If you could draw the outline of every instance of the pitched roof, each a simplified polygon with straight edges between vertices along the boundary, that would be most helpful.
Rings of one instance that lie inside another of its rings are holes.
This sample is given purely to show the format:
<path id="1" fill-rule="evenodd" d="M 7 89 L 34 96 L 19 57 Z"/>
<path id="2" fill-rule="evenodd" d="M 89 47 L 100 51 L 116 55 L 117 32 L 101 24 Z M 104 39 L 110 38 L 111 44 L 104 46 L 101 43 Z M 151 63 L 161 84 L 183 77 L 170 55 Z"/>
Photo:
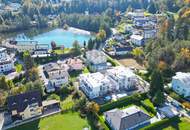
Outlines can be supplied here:
<path id="1" fill-rule="evenodd" d="M 110 120 L 115 129 L 120 130 L 125 130 L 135 126 L 138 124 L 139 124 L 150 119 L 150 116 L 149 115 L 145 113 L 136 106 L 132 106 L 132 107 L 127 108 L 123 110 L 115 109 L 112 110 L 105 113 L 106 117 Z"/>
<path id="2" fill-rule="evenodd" d="M 177 72 L 175 76 L 173 76 L 173 79 L 176 79 L 187 85 L 189 88 L 190 86 L 190 73 Z"/>
<path id="3" fill-rule="evenodd" d="M 42 102 L 41 95 L 40 91 L 31 91 L 29 92 L 25 92 L 27 93 L 20 94 L 13 96 L 9 96 L 7 99 L 7 106 L 9 111 L 16 110 L 17 110 L 18 114 L 20 112 L 23 112 L 26 108 L 29 105 L 34 103 L 38 103 L 39 106 L 42 106 Z"/>

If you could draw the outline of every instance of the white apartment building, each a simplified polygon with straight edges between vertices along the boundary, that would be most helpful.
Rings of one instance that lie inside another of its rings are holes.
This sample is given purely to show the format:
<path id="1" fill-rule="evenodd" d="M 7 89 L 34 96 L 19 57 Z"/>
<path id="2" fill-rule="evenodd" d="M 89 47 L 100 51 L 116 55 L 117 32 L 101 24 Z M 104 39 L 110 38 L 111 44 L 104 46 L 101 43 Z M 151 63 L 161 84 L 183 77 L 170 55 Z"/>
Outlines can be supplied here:
<path id="1" fill-rule="evenodd" d="M 16 45 L 16 48 L 18 52 L 22 52 L 27 51 L 31 52 L 31 53 L 35 51 L 36 47 L 36 44 L 31 43 L 33 44 L 26 43 L 28 44 L 22 44 L 20 43 Z"/>
<path id="2" fill-rule="evenodd" d="M 54 87 L 61 87 L 63 85 L 68 83 L 69 81 L 69 75 L 67 71 L 59 69 L 60 70 L 55 70 L 48 72 L 49 80 Z"/>
<path id="3" fill-rule="evenodd" d="M 37 50 L 43 50 L 43 54 L 45 50 L 48 51 L 49 49 L 49 45 L 47 44 L 39 44 L 35 42 L 31 42 L 29 43 L 18 43 L 16 46 L 17 51 L 20 52 L 29 51 L 31 53 L 35 52 Z"/>
<path id="4" fill-rule="evenodd" d="M 80 75 L 79 80 L 80 86 L 80 90 L 81 88 L 83 92 L 91 99 L 101 96 L 109 92 L 110 91 L 118 90 L 119 88 L 116 82 L 112 80 L 107 76 L 106 76 L 99 72 L 95 73 L 91 73 L 85 74 Z"/>
<path id="5" fill-rule="evenodd" d="M 101 51 L 95 50 L 90 51 L 86 52 L 86 59 L 88 64 L 91 71 L 95 72 L 100 71 L 106 69 L 107 69 L 108 65 L 107 67 L 107 58 L 103 52 Z"/>
<path id="6" fill-rule="evenodd" d="M 46 83 L 46 87 L 47 89 L 50 85 L 51 87 L 49 88 L 56 87 L 61 87 L 63 85 L 68 83 L 69 81 L 69 75 L 66 67 L 65 69 L 64 67 L 59 65 L 56 63 L 50 63 L 43 66 L 43 71 L 46 72 L 46 77 L 48 81 L 47 85 Z"/>
<path id="7" fill-rule="evenodd" d="M 137 77 L 135 75 L 131 70 L 127 69 L 124 67 L 115 67 L 112 69 L 107 70 L 104 74 L 99 72 L 88 74 L 84 74 L 80 75 L 79 79 L 80 89 L 82 89 L 85 94 L 91 99 L 101 96 L 102 96 L 110 92 L 113 92 L 123 90 L 123 89 L 128 90 L 134 89 L 137 81 Z"/>
<path id="8" fill-rule="evenodd" d="M 190 95 L 190 73 L 177 72 L 176 74 L 177 75 L 173 77 L 172 80 L 172 89 L 177 93 L 180 95 L 183 95 L 185 97 L 189 97 Z"/>
<path id="9" fill-rule="evenodd" d="M 10 57 L 7 53 L 7 52 L 6 48 L 1 48 L 0 46 L 0 73 L 7 72 L 13 70 L 14 66 L 14 64 Z"/>
<path id="10" fill-rule="evenodd" d="M 138 80 L 136 75 L 128 68 L 122 67 L 123 66 L 118 66 L 111 69 L 108 69 L 106 72 L 106 74 L 118 83 L 119 87 L 119 89 L 124 89 L 128 90 L 135 89 L 137 83 L 137 79 Z"/>
<path id="11" fill-rule="evenodd" d="M 140 46 L 144 44 L 143 40 L 143 36 L 139 35 L 132 35 L 130 38 L 132 43 L 136 45 Z"/>
<path id="12" fill-rule="evenodd" d="M 144 29 L 143 31 L 143 35 L 144 39 L 155 38 L 157 34 L 157 30 L 155 29 Z"/>

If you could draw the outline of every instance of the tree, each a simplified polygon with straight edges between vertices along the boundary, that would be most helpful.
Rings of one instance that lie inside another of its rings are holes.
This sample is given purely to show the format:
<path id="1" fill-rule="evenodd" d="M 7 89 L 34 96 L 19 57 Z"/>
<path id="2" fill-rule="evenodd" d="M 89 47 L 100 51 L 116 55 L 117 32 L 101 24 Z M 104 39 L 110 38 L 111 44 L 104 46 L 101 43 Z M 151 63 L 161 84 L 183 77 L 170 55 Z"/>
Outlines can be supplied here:
<path id="1" fill-rule="evenodd" d="M 148 12 L 154 14 L 158 11 L 157 10 L 155 6 L 154 2 L 151 2 L 151 4 L 149 4 L 148 8 Z"/>
<path id="2" fill-rule="evenodd" d="M 132 54 L 136 59 L 138 62 L 142 63 L 144 59 L 144 53 L 142 49 L 140 48 L 135 48 L 134 50 L 133 48 Z"/>
<path id="3" fill-rule="evenodd" d="M 163 94 L 164 89 L 164 85 L 163 81 L 162 76 L 159 70 L 154 70 L 151 76 L 150 88 L 149 95 L 150 95 L 152 100 L 154 104 L 158 106 L 163 104 L 164 102 L 164 92 Z"/>
<path id="4" fill-rule="evenodd" d="M 10 89 L 9 88 L 9 87 L 6 80 L 5 76 L 1 76 L 3 77 L 0 77 L 0 88 L 6 90 Z"/>
<path id="5" fill-rule="evenodd" d="M 83 46 L 86 50 L 86 41 L 84 41 Z"/>
<path id="6" fill-rule="evenodd" d="M 81 49 L 80 45 L 78 41 L 74 41 L 73 45 L 73 49 L 75 53 L 79 54 L 81 51 Z"/>
<path id="7" fill-rule="evenodd" d="M 89 112 L 96 113 L 98 113 L 100 109 L 100 107 L 97 103 L 93 102 L 91 102 L 87 104 L 87 108 Z"/>
<path id="8" fill-rule="evenodd" d="M 94 47 L 94 43 L 92 39 L 90 38 L 88 42 L 88 47 L 87 45 L 88 50 L 92 50 Z"/>
<path id="9" fill-rule="evenodd" d="M 38 70 L 38 69 L 33 67 L 33 68 L 28 71 L 29 76 L 28 74 L 29 77 L 27 78 L 31 81 L 34 81 L 39 79 Z"/>
<path id="10" fill-rule="evenodd" d="M 101 42 L 103 42 L 105 40 L 106 36 L 106 32 L 102 29 L 100 29 L 96 37 L 97 40 Z"/>
<path id="11" fill-rule="evenodd" d="M 143 56 L 144 54 L 143 50 L 140 48 L 137 48 L 133 49 L 132 54 L 136 57 L 134 58 L 139 58 Z"/>
<path id="12" fill-rule="evenodd" d="M 155 95 L 152 100 L 155 105 L 157 106 L 161 106 L 164 102 L 165 96 L 164 98 L 164 93 L 160 91 L 162 90 L 157 90 L 157 91 Z"/>
<path id="13" fill-rule="evenodd" d="M 7 96 L 8 98 L 8 93 L 4 91 L 2 91 L 0 89 L 0 107 L 3 107 L 6 101 Z"/>
<path id="14" fill-rule="evenodd" d="M 51 44 L 52 50 L 55 50 L 57 46 L 55 42 L 56 41 L 52 41 Z"/>
<path id="15" fill-rule="evenodd" d="M 8 80 L 7 83 L 9 87 L 9 89 L 13 88 L 14 86 L 14 84 L 12 80 Z"/>
<path id="16" fill-rule="evenodd" d="M 29 52 L 30 51 L 25 51 L 23 55 L 24 62 L 26 70 L 27 70 L 31 69 L 34 65 L 34 62 Z"/>
<path id="17" fill-rule="evenodd" d="M 157 91 L 160 90 L 162 91 L 160 92 L 163 92 L 164 86 L 164 85 L 163 81 L 162 76 L 159 70 L 154 70 L 152 73 L 151 77 L 150 88 L 150 89 L 149 93 L 152 98 L 155 96 Z"/>

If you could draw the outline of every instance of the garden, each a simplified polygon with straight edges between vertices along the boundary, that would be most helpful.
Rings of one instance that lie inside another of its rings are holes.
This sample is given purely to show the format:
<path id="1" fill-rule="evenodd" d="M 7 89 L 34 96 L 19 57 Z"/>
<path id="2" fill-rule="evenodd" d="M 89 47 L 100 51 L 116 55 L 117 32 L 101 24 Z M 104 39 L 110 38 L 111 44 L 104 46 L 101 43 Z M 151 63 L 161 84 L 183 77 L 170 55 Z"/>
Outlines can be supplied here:
<path id="1" fill-rule="evenodd" d="M 184 117 L 182 118 L 176 117 L 172 117 L 174 118 L 166 119 L 165 119 L 161 121 L 150 125 L 146 127 L 141 129 L 142 130 L 188 130 L 190 126 L 190 120 Z"/>

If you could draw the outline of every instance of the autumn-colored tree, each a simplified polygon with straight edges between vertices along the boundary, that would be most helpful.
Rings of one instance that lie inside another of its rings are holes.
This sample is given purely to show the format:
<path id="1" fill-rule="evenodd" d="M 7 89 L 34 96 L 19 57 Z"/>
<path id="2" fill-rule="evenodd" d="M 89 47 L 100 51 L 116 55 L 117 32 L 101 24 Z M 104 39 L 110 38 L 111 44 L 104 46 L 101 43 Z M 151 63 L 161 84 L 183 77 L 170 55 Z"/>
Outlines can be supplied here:
<path id="1" fill-rule="evenodd" d="M 164 21 L 160 28 L 160 31 L 162 34 L 166 32 L 168 28 L 169 24 L 167 19 L 165 20 Z"/>
<path id="2" fill-rule="evenodd" d="M 187 48 L 181 48 L 180 53 L 181 56 L 187 59 L 190 59 L 190 50 Z"/>
<path id="3" fill-rule="evenodd" d="M 38 70 L 38 69 L 33 67 L 33 68 L 28 71 L 28 77 L 29 75 L 28 79 L 31 81 L 34 81 L 39 79 Z"/>
<path id="4" fill-rule="evenodd" d="M 190 0 L 184 0 L 185 3 L 188 4 L 190 3 Z"/>
<path id="5" fill-rule="evenodd" d="M 182 106 L 186 106 L 184 107 L 190 109 L 190 103 L 188 102 L 183 102 L 182 104 L 184 105 Z"/>
<path id="6" fill-rule="evenodd" d="M 0 91 L 0 106 L 4 106 L 6 99 L 8 95 L 8 93 L 4 91 Z"/>
<path id="7" fill-rule="evenodd" d="M 91 102 L 87 104 L 87 108 L 89 112 L 98 113 L 100 109 L 100 108 L 98 104 L 94 102 Z"/>
<path id="8" fill-rule="evenodd" d="M 100 29 L 96 37 L 98 39 L 96 40 L 102 41 L 106 38 L 106 34 L 105 30 L 101 29 Z"/>
<path id="9" fill-rule="evenodd" d="M 140 48 L 137 48 L 133 49 L 132 54 L 136 57 L 134 58 L 139 58 L 143 56 L 144 54 L 143 50 Z"/>
<path id="10" fill-rule="evenodd" d="M 163 61 L 160 61 L 158 65 L 159 70 L 162 71 L 166 69 L 167 68 L 167 64 Z"/>

